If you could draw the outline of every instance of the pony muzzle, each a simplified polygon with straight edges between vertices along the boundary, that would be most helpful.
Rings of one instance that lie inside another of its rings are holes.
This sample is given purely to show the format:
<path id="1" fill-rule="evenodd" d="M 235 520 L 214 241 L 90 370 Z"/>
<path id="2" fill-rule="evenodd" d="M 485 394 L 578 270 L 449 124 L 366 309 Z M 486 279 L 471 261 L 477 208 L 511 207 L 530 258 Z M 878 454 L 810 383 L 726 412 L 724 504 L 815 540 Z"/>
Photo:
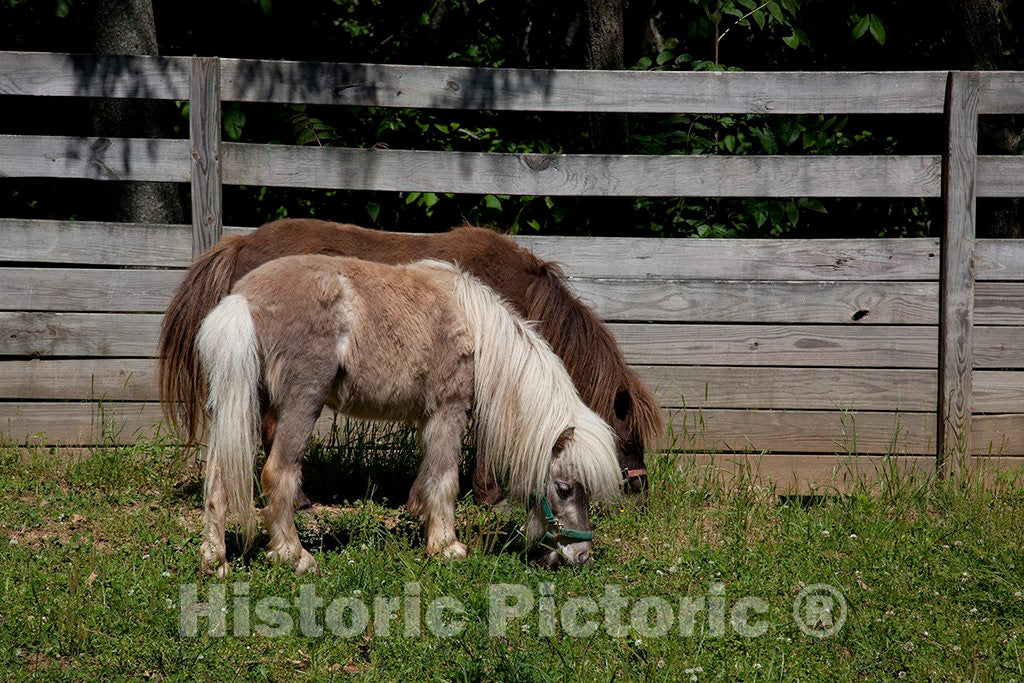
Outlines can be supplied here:
<path id="1" fill-rule="evenodd" d="M 641 494 L 646 492 L 648 488 L 648 473 L 646 468 L 627 468 L 623 467 L 621 471 L 623 479 L 623 485 L 624 489 L 627 494 Z"/>
<path id="2" fill-rule="evenodd" d="M 538 506 L 544 517 L 544 533 L 534 542 L 531 552 L 539 563 L 550 569 L 554 569 L 561 564 L 583 565 L 592 563 L 591 551 L 593 543 L 594 531 L 566 527 L 554 514 L 548 498 L 531 494 L 528 504 L 527 513 Z"/>

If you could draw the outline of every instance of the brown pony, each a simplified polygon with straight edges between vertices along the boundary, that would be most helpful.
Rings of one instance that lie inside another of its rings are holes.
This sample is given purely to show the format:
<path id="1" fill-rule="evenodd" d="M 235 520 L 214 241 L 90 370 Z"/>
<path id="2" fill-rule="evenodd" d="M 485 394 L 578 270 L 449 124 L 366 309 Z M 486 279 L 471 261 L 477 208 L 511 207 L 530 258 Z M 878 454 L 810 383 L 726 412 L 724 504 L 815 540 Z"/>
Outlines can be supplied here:
<path id="1" fill-rule="evenodd" d="M 194 342 L 202 320 L 245 274 L 269 261 L 288 255 L 321 254 L 352 257 L 396 265 L 426 258 L 452 261 L 499 293 L 521 317 L 537 322 L 537 330 L 562 360 L 583 401 L 612 427 L 618 438 L 619 463 L 629 493 L 646 490 L 645 449 L 652 447 L 664 428 L 657 401 L 627 364 L 607 326 L 571 292 L 557 264 L 543 261 L 505 236 L 484 228 L 462 227 L 435 235 L 403 235 L 313 219 L 289 219 L 269 223 L 245 237 L 226 237 L 205 253 L 190 267 L 167 309 L 161 329 L 159 354 L 160 394 L 166 418 L 172 425 L 185 425 L 186 446 L 195 446 L 203 425 L 206 388 Z M 475 496 L 479 502 L 494 503 L 501 492 L 478 474 L 474 479 Z M 264 431 L 273 431 L 273 424 L 267 424 Z"/>

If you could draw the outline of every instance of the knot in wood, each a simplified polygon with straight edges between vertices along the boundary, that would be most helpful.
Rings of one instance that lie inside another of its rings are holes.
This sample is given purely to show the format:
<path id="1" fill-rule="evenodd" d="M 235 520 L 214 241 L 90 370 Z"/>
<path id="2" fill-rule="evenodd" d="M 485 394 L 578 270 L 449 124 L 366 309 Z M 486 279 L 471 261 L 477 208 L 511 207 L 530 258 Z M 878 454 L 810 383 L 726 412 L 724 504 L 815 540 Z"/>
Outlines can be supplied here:
<path id="1" fill-rule="evenodd" d="M 552 167 L 557 168 L 557 162 L 554 156 L 542 154 L 528 154 L 521 155 L 520 159 L 530 170 L 540 172 Z"/>
<path id="2" fill-rule="evenodd" d="M 450 78 L 446 80 L 445 85 L 447 89 L 454 93 L 459 91 L 461 88 L 460 84 L 456 81 Z"/>

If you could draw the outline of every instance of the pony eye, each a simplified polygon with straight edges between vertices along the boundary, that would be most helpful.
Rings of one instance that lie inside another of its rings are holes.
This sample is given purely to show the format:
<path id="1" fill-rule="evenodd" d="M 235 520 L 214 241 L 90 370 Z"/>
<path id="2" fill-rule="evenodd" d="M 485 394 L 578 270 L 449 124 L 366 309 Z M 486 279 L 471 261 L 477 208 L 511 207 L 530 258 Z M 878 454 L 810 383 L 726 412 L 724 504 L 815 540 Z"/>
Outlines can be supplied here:
<path id="1" fill-rule="evenodd" d="M 568 497 L 571 491 L 571 488 L 568 484 L 556 482 L 556 490 L 558 494 L 562 499 Z"/>

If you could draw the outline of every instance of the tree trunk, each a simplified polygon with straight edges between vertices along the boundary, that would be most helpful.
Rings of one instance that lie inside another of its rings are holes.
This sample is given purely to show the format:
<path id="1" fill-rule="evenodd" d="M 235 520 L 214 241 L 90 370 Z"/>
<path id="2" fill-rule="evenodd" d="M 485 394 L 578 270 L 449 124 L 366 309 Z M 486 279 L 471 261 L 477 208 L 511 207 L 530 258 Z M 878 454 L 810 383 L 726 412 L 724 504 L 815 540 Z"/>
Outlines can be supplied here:
<path id="1" fill-rule="evenodd" d="M 620 70 L 624 68 L 624 0 L 586 0 L 584 13 L 586 33 L 585 65 L 587 69 Z M 628 150 L 627 121 L 625 114 L 596 113 L 588 116 L 590 141 L 589 148 L 592 153 L 609 154 L 625 154 Z M 593 198 L 589 232 L 595 235 L 607 235 L 622 234 L 624 227 L 629 225 L 634 202 L 628 197 Z"/>
<path id="2" fill-rule="evenodd" d="M 158 55 L 158 49 L 152 0 L 88 0 L 83 3 L 88 25 L 90 47 L 95 54 L 131 55 Z M 107 184 L 110 219 L 125 222 L 156 223 L 184 223 L 181 197 L 175 184 L 167 183 L 111 181 Z M 157 102 L 150 100 L 102 99 L 95 102 L 92 115 L 94 135 L 105 137 L 162 137 L 165 132 L 160 124 L 161 110 Z"/>
<path id="3" fill-rule="evenodd" d="M 623 0 L 586 0 L 585 11 L 587 35 L 586 44 L 586 68 L 597 70 L 620 70 L 624 68 L 624 4 Z M 627 131 L 625 114 L 595 114 L 590 116 L 591 151 L 598 153 L 625 153 L 627 149 Z"/>
<path id="4" fill-rule="evenodd" d="M 948 0 L 952 17 L 962 22 L 961 40 L 959 44 L 958 67 L 969 70 L 994 70 L 1013 66 L 1004 64 L 1003 50 L 999 32 L 1000 26 L 997 10 L 998 0 Z M 1019 198 L 981 200 L 978 204 L 978 237 L 1021 238 L 1024 221 L 1024 205 Z M 980 118 L 979 143 L 979 153 L 992 154 L 1021 154 L 1024 150 L 1024 133 L 1011 115 Z"/>

